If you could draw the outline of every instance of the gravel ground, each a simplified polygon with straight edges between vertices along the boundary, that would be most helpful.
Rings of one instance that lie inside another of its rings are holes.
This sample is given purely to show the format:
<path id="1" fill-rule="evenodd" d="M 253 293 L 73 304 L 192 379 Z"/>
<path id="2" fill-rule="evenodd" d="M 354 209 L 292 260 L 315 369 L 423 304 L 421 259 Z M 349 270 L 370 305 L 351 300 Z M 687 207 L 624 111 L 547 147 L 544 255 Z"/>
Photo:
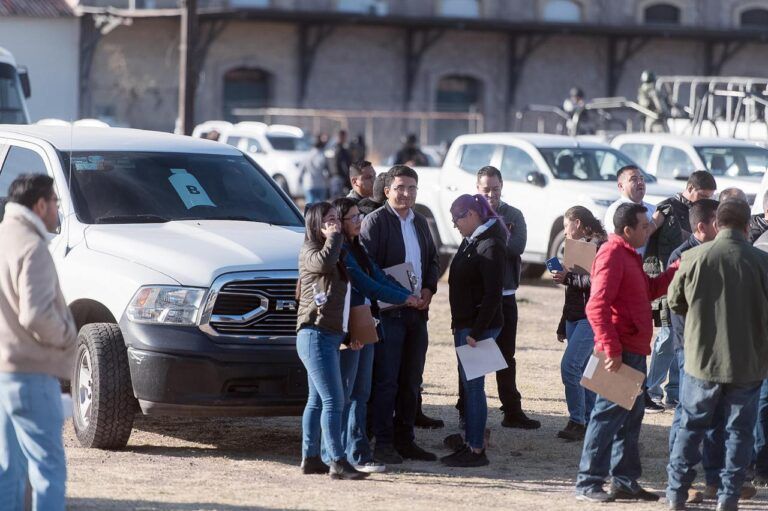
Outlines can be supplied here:
<path id="1" fill-rule="evenodd" d="M 539 431 L 502 429 L 495 381 L 485 385 L 489 396 L 490 466 L 478 469 L 450 469 L 437 463 L 407 462 L 385 474 L 373 476 L 363 482 L 330 481 L 326 476 L 301 476 L 298 467 L 300 459 L 300 422 L 298 418 L 206 419 L 138 419 L 127 449 L 117 453 L 80 448 L 69 423 L 64 431 L 69 467 L 68 510 L 146 510 L 165 509 L 198 510 L 296 509 L 383 509 L 390 510 L 441 509 L 589 510 L 596 506 L 575 501 L 572 488 L 580 454 L 580 444 L 563 442 L 554 436 L 567 421 L 559 364 L 563 346 L 556 341 L 554 332 L 562 303 L 562 291 L 542 281 L 525 284 L 519 291 L 520 323 L 518 334 L 518 382 L 527 412 L 543 424 Z M 426 412 L 447 422 L 444 430 L 417 432 L 417 442 L 443 456 L 442 438 L 457 431 L 456 396 L 456 361 L 450 333 L 446 282 L 433 301 L 424 395 Z M 642 484 L 658 492 L 664 489 L 667 438 L 671 412 L 645 418 L 641 441 L 643 470 Z M 741 510 L 768 510 L 768 491 L 762 489 L 756 500 L 742 503 Z M 662 503 L 636 504 L 598 506 L 607 509 L 662 509 Z M 715 509 L 713 501 L 691 509 Z"/>

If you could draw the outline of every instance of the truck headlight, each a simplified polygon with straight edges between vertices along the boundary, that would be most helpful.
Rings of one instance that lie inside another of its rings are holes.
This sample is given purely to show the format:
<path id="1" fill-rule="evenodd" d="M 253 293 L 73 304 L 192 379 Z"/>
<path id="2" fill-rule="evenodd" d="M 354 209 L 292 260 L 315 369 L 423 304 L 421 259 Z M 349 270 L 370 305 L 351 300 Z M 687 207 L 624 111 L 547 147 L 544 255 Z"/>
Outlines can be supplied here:
<path id="1" fill-rule="evenodd" d="M 126 310 L 126 314 L 129 320 L 139 323 L 157 324 L 190 325 L 196 324 L 201 304 L 205 294 L 205 289 L 168 286 L 147 286 L 139 289 L 134 296 Z"/>

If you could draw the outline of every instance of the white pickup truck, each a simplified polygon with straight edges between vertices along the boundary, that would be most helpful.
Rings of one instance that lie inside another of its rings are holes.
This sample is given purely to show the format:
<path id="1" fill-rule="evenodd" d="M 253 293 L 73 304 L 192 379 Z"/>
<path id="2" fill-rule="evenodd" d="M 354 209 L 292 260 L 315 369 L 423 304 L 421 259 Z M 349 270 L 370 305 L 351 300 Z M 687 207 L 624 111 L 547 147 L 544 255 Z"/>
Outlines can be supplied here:
<path id="1" fill-rule="evenodd" d="M 518 208 L 523 212 L 527 226 L 527 247 L 522 257 L 525 277 L 539 277 L 545 269 L 544 263 L 548 258 L 561 253 L 564 245 L 563 214 L 570 206 L 581 205 L 586 207 L 602 220 L 609 205 L 619 197 L 616 181 L 616 173 L 622 166 L 633 163 L 626 155 L 604 144 L 558 135 L 507 133 L 489 133 L 457 137 L 447 154 L 442 168 L 416 168 L 419 175 L 419 191 L 416 209 L 428 217 L 432 232 L 441 253 L 441 265 L 444 270 L 461 241 L 460 234 L 453 227 L 449 209 L 453 201 L 461 194 L 476 193 L 476 172 L 484 166 L 493 165 L 501 171 L 504 182 L 502 200 Z M 655 204 L 682 190 L 683 184 L 678 187 L 659 185 L 653 176 L 646 175 L 647 190 L 646 201 Z"/>
<path id="2" fill-rule="evenodd" d="M 74 426 L 79 441 L 86 447 L 121 448 L 129 441 L 135 413 L 175 415 L 292 415 L 300 413 L 306 398 L 306 374 L 295 351 L 297 255 L 303 239 L 303 216 L 269 176 L 233 146 L 187 137 L 129 129 L 80 127 L 0 125 L 0 201 L 11 183 L 21 173 L 43 173 L 52 176 L 60 199 L 61 227 L 49 243 L 65 295 L 79 328 L 76 366 L 71 381 L 74 404 Z"/>
<path id="3" fill-rule="evenodd" d="M 12 54 L 0 46 L 0 123 L 13 124 L 28 124 L 30 120 L 25 100 L 31 96 L 31 89 L 29 76 L 26 67 L 18 66 Z"/>

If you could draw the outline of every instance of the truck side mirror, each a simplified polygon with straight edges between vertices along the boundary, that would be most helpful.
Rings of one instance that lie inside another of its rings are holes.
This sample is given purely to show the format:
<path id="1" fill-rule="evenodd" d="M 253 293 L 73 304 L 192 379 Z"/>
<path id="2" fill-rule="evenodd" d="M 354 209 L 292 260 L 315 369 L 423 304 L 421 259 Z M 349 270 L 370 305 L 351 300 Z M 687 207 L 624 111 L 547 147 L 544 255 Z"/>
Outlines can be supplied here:
<path id="1" fill-rule="evenodd" d="M 532 185 L 540 187 L 546 187 L 546 181 L 545 176 L 541 173 L 537 171 L 533 171 L 526 175 L 526 182 Z"/>
<path id="2" fill-rule="evenodd" d="M 18 69 L 18 74 L 24 96 L 26 98 L 31 98 L 31 85 L 28 71 L 26 67 L 20 66 Z"/>

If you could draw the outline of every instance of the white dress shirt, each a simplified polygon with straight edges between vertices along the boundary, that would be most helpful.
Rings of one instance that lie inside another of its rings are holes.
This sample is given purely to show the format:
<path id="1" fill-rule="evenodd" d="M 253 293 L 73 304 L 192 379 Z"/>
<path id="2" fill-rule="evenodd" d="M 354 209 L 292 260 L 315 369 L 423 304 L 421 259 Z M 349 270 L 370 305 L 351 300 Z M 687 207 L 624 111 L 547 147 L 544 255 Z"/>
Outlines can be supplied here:
<path id="1" fill-rule="evenodd" d="M 422 255 L 414 222 L 415 216 L 413 210 L 409 210 L 409 212 L 405 219 L 398 214 L 398 218 L 400 222 L 405 250 L 405 262 L 410 262 L 414 269 L 414 273 L 417 280 L 414 291 L 418 296 L 422 287 Z"/>
<path id="2" fill-rule="evenodd" d="M 604 227 L 607 233 L 610 234 L 614 233 L 615 226 L 614 225 L 613 218 L 619 206 L 623 204 L 636 204 L 631 199 L 622 196 L 610 205 L 607 210 L 604 221 Z M 641 204 L 647 208 L 647 214 L 648 220 L 652 222 L 652 218 L 657 206 L 655 206 L 642 200 Z M 636 250 L 642 256 L 644 257 L 645 247 Z"/>

